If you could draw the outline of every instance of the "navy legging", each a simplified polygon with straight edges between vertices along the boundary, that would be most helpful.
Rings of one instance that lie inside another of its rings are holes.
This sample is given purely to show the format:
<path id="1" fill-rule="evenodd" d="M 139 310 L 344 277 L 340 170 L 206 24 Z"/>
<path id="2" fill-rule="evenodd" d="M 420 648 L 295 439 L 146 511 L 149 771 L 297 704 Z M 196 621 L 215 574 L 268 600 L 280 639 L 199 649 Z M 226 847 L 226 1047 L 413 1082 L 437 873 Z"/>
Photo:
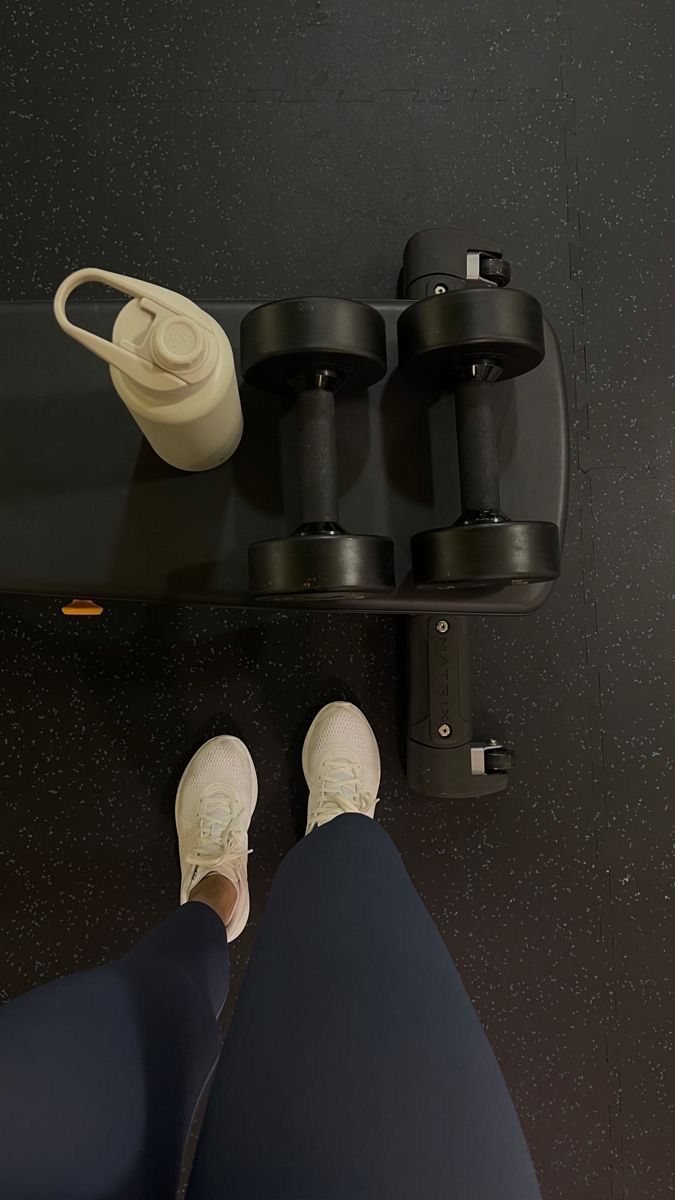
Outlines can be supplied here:
<path id="1" fill-rule="evenodd" d="M 146 936 L 132 952 L 116 963 L 50 983 L 7 1005 L 0 1013 L 0 1191 L 16 1200 L 173 1200 L 178 1183 L 185 1140 L 200 1096 L 213 1078 L 188 1190 L 188 1200 L 535 1200 L 540 1196 L 526 1145 L 498 1065 L 441 938 L 418 896 L 388 835 L 377 823 L 359 815 L 341 815 L 295 846 L 278 872 L 230 1030 L 221 1052 L 217 1019 L 228 990 L 228 951 L 224 928 L 214 911 L 199 902 L 186 904 Z"/>

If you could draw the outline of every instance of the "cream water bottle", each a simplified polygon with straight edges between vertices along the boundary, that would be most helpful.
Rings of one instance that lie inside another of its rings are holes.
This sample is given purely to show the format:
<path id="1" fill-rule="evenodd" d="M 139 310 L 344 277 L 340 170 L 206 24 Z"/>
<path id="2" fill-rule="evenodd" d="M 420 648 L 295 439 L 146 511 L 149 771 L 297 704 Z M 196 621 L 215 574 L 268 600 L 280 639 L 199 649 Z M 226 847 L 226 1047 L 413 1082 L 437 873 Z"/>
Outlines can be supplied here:
<path id="1" fill-rule="evenodd" d="M 84 268 L 68 276 L 59 286 L 54 299 L 54 314 L 63 331 L 108 363 L 114 387 L 156 453 L 169 464 L 186 471 L 202 471 L 218 466 L 233 454 L 239 443 L 244 425 L 231 345 L 221 326 L 198 306 L 178 293 L 133 278 L 95 268 Z M 119 311 L 110 341 L 71 323 L 66 314 L 66 300 L 77 287 L 87 282 L 99 282 L 134 298 Z"/>

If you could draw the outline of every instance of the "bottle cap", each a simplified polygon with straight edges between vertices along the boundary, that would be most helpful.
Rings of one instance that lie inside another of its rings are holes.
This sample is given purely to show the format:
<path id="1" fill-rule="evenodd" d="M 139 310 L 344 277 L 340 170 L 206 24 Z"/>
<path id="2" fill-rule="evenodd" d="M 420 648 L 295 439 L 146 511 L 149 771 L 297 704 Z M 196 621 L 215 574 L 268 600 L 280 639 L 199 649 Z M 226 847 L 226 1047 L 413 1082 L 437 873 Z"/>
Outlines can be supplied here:
<path id="1" fill-rule="evenodd" d="M 185 297 L 159 286 L 96 268 L 85 268 L 71 274 L 60 284 L 54 299 L 55 318 L 64 332 L 144 387 L 155 391 L 175 391 L 205 380 L 215 368 L 218 356 L 216 340 L 208 325 L 208 319 L 199 307 Z M 135 299 L 121 311 L 115 325 L 113 342 L 71 323 L 66 314 L 66 301 L 76 288 L 87 282 L 101 282 Z"/>

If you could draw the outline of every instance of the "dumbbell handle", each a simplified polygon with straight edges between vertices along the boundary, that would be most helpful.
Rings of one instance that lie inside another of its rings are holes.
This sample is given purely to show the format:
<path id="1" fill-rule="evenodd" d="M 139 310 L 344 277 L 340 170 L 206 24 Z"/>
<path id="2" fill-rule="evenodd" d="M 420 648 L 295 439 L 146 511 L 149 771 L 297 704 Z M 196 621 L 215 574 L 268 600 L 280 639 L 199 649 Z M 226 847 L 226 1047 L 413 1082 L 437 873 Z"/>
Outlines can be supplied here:
<path id="1" fill-rule="evenodd" d="M 296 406 L 298 428 L 302 518 L 303 524 L 338 524 L 338 498 L 337 455 L 335 425 L 335 402 L 333 392 L 326 388 L 316 388 L 303 391 L 297 395 Z"/>
<path id="2" fill-rule="evenodd" d="M 454 396 L 462 508 L 464 513 L 500 513 L 500 496 L 497 445 L 492 393 L 492 384 L 474 380 L 462 380 L 455 385 Z"/>

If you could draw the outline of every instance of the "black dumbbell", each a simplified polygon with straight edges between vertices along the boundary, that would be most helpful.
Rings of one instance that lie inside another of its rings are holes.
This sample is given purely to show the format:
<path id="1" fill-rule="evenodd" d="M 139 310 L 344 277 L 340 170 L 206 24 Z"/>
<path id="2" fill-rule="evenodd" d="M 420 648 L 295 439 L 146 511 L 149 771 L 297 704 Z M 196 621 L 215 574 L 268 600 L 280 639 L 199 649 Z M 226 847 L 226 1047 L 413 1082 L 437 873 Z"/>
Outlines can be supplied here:
<path id="1" fill-rule="evenodd" d="M 553 580 L 560 575 L 559 535 L 556 524 L 536 521 L 511 521 L 501 510 L 494 403 L 499 402 L 493 386 L 496 381 L 518 377 L 535 368 L 545 356 L 543 316 L 538 300 L 524 292 L 498 287 L 465 287 L 455 291 L 434 295 L 411 304 L 398 320 L 399 362 L 407 372 L 432 377 L 439 386 L 454 391 L 462 512 L 454 526 L 421 532 L 410 539 L 414 580 L 417 586 L 433 587 L 454 586 L 470 587 Z"/>
<path id="2" fill-rule="evenodd" d="M 360 302 L 339 298 L 299 298 L 269 302 L 250 311 L 241 323 L 242 374 L 249 385 L 280 395 L 290 390 L 296 394 L 302 523 L 291 537 L 254 543 L 249 548 L 249 577 L 251 594 L 261 596 L 356 593 L 361 594 L 385 592 L 394 587 L 394 545 L 387 537 L 347 534 L 339 524 L 336 438 L 335 433 L 335 394 L 339 388 L 363 389 L 377 382 L 386 372 L 386 341 L 384 320 L 374 308 Z"/>

